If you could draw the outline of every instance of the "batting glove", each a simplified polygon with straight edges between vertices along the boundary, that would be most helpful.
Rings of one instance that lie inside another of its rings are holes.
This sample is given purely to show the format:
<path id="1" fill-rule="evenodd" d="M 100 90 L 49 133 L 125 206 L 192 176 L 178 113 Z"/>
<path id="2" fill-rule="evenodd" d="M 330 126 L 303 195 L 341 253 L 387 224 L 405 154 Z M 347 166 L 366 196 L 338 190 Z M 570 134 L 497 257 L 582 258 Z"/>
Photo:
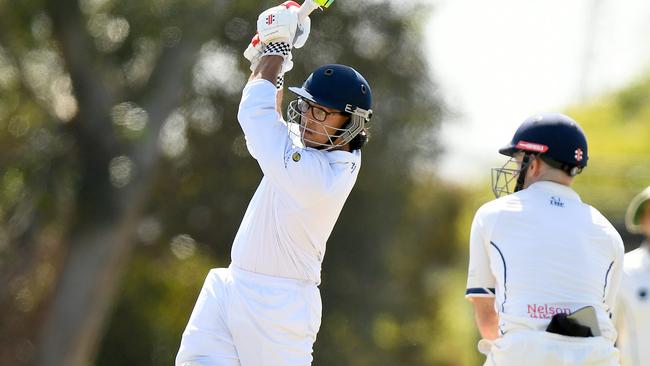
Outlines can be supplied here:
<path id="1" fill-rule="evenodd" d="M 297 13 L 289 10 L 290 5 L 280 5 L 266 10 L 259 15 L 257 22 L 257 30 L 261 40 L 265 44 L 269 44 L 273 42 L 278 43 L 282 42 L 292 45 L 298 28 L 298 18 Z"/>
<path id="2" fill-rule="evenodd" d="M 299 19 L 298 25 L 293 42 L 293 48 L 299 49 L 303 47 L 306 43 L 310 33 L 311 21 L 309 17 L 306 17 L 301 23 Z M 301 6 L 294 1 L 286 1 L 282 5 L 297 16 Z"/>
<path id="3" fill-rule="evenodd" d="M 301 6 L 293 1 L 287 1 L 280 6 L 269 9 L 261 14 L 258 20 L 258 24 L 266 15 L 266 19 L 262 23 L 264 28 L 269 19 L 276 19 L 275 15 L 268 13 L 279 12 L 284 16 L 293 17 L 294 14 L 296 19 Z M 265 45 L 271 42 L 265 34 L 268 35 L 268 28 L 265 32 L 262 32 L 263 37 L 260 36 L 260 32 L 256 33 L 248 47 L 244 52 L 244 56 L 252 63 L 262 54 Z M 279 39 L 275 42 L 281 42 L 290 43 L 293 48 L 301 48 L 305 45 L 310 33 L 311 21 L 309 17 L 297 24 L 297 28 L 291 42 L 289 42 L 285 39 Z M 286 14 L 287 11 L 292 14 Z M 279 27 L 273 26 L 274 29 Z"/>
<path id="4" fill-rule="evenodd" d="M 244 57 L 251 62 L 251 71 L 254 71 L 255 67 L 256 67 L 263 50 L 262 44 L 258 34 L 256 33 L 249 44 L 247 48 L 244 52 Z"/>
<path id="5" fill-rule="evenodd" d="M 286 55 L 281 52 L 277 52 L 278 49 L 287 49 L 286 45 L 281 48 L 277 45 L 270 45 L 264 46 L 261 41 L 257 33 L 252 39 L 244 53 L 244 57 L 251 62 L 250 68 L 253 72 L 256 68 L 262 55 L 271 55 L 273 54 L 282 56 L 284 59 L 282 73 L 285 73 L 289 71 L 293 68 L 292 56 L 290 52 Z"/>

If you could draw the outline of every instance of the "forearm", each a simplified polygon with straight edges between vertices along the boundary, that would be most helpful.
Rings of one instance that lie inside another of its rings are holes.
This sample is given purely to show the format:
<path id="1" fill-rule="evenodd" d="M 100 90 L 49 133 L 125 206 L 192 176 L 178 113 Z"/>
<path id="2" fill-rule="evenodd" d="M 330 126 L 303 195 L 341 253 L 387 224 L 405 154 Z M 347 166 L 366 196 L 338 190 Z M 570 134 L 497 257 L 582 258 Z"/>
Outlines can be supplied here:
<path id="1" fill-rule="evenodd" d="M 480 332 L 482 338 L 489 340 L 495 340 L 498 336 L 498 317 L 496 312 L 492 311 L 492 314 L 485 314 L 481 317 L 477 312 L 475 315 L 475 320 Z"/>
<path id="2" fill-rule="evenodd" d="M 269 55 L 271 56 L 265 56 L 261 58 L 257 66 L 251 75 L 249 81 L 251 81 L 263 79 L 268 81 L 275 85 L 277 81 L 278 76 L 282 69 L 282 65 L 284 60 L 282 56 Z"/>
<path id="3" fill-rule="evenodd" d="M 282 116 L 282 111 L 283 93 L 283 89 L 279 89 L 276 95 L 276 109 L 279 115 Z"/>
<path id="4" fill-rule="evenodd" d="M 470 299 L 474 306 L 476 324 L 483 338 L 489 340 L 495 340 L 498 336 L 498 315 L 494 308 L 494 297 L 476 297 Z"/>

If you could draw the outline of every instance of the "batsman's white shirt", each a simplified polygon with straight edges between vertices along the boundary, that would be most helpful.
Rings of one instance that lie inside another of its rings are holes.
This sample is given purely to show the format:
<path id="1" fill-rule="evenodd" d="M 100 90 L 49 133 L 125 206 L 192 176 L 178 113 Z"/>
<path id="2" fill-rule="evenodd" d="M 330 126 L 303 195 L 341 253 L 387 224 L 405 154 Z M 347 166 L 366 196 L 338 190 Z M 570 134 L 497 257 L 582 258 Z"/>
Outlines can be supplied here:
<path id="1" fill-rule="evenodd" d="M 647 241 L 637 249 L 625 254 L 624 274 L 619 297 L 619 302 L 616 309 L 615 320 L 619 334 L 617 345 L 621 352 L 621 366 L 641 366 L 650 365 L 650 254 L 649 245 Z"/>
<path id="2" fill-rule="evenodd" d="M 594 208 L 582 202 L 578 194 L 569 187 L 549 181 L 541 181 L 533 184 L 526 189 L 487 203 L 477 211 L 471 228 L 469 266 L 466 296 L 494 296 L 496 310 L 499 317 L 499 329 L 502 339 L 518 330 L 531 331 L 544 331 L 554 314 L 572 312 L 585 306 L 595 307 L 603 337 L 594 337 L 607 340 L 611 347 L 617 336 L 610 317 L 621 277 L 624 251 L 620 236 L 607 219 Z"/>
<path id="3" fill-rule="evenodd" d="M 265 80 L 257 80 L 248 83 L 244 89 L 238 116 L 250 153 L 257 161 L 264 176 L 248 207 L 234 241 L 232 252 L 232 262 L 229 268 L 210 271 L 184 333 L 177 359 L 177 365 L 228 365 L 259 366 L 310 365 L 312 349 L 320 325 L 321 305 L 317 286 L 320 282 L 321 267 L 327 240 L 346 200 L 355 183 L 360 165 L 360 152 L 331 151 L 327 152 L 304 147 L 289 137 L 286 124 L 276 110 L 276 86 Z"/>
<path id="4" fill-rule="evenodd" d="M 245 135 L 249 151 L 258 162 L 264 174 L 263 178 L 249 205 L 233 244 L 232 253 L 232 263 L 245 270 L 275 276 L 320 282 L 321 267 L 327 240 L 346 200 L 355 183 L 360 165 L 360 152 L 331 151 L 327 152 L 298 146 L 288 136 L 286 123 L 281 119 L 275 108 L 276 88 L 267 80 L 258 80 L 248 84 L 244 90 L 239 112 L 239 120 Z"/>

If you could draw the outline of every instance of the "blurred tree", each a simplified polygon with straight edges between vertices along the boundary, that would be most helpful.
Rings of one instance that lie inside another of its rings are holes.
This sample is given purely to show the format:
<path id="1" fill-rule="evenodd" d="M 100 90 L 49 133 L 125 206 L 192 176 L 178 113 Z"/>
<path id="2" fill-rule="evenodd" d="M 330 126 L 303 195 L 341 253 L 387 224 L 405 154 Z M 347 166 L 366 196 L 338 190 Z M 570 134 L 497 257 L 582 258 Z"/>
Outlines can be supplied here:
<path id="1" fill-rule="evenodd" d="M 231 241 L 261 175 L 253 159 L 249 156 L 235 116 L 240 93 L 249 70 L 241 54 L 253 33 L 256 14 L 277 2 L 206 0 L 145 0 L 136 2 L 120 0 L 29 0 L 14 2 L 0 1 L 0 217 L 0 277 L 7 285 L 0 288 L 0 364 L 85 365 L 95 360 L 99 365 L 169 364 L 208 267 L 228 264 Z M 311 40 L 305 48 L 294 53 L 296 65 L 286 84 L 299 85 L 313 68 L 332 61 L 353 65 L 369 79 L 375 98 L 372 141 L 366 150 L 359 180 L 331 238 L 324 266 L 322 291 L 324 304 L 323 324 L 315 350 L 315 364 L 393 365 L 408 364 L 456 365 L 470 361 L 448 335 L 462 336 L 441 296 L 458 290 L 450 268 L 462 254 L 455 228 L 463 193 L 442 183 L 430 173 L 438 152 L 435 137 L 442 110 L 423 55 L 421 29 L 429 11 L 418 2 L 398 4 L 388 0 L 338 0 L 328 11 L 314 15 Z"/>
<path id="2" fill-rule="evenodd" d="M 581 194 L 584 200 L 603 212 L 617 229 L 623 238 L 627 251 L 634 249 L 640 244 L 642 238 L 626 232 L 624 220 L 625 210 L 631 199 L 644 188 L 650 185 L 650 110 L 650 76 L 646 76 L 623 89 L 584 104 L 570 108 L 569 112 L 583 127 L 589 141 L 589 165 L 576 182 L 576 188 Z"/>
<path id="3" fill-rule="evenodd" d="M 105 315 L 112 302 L 122 269 L 128 262 L 134 234 L 153 185 L 159 176 L 160 149 L 169 156 L 176 154 L 183 142 L 186 127 L 178 122 L 182 112 L 202 114 L 204 122 L 213 123 L 212 109 L 194 101 L 209 97 L 209 90 L 199 93 L 197 83 L 208 70 L 195 69 L 200 49 L 226 20 L 218 10 L 227 2 L 190 1 L 180 2 L 145 1 L 136 3 L 107 1 L 70 1 L 50 1 L 0 2 L 0 38 L 3 82 L 2 87 L 3 155 L 2 170 L 4 198 L 2 204 L 4 246 L 2 276 L 10 286 L 2 286 L 2 350 L 3 364 L 29 363 L 67 365 L 85 364 L 92 357 L 102 333 Z M 39 358 L 34 360 L 36 344 Z"/>
<path id="4" fill-rule="evenodd" d="M 630 235 L 624 227 L 624 212 L 631 199 L 644 188 L 650 185 L 650 121 L 650 77 L 646 77 L 621 90 L 588 103 L 570 108 L 568 113 L 582 125 L 589 140 L 590 156 L 589 165 L 576 181 L 576 188 L 585 200 L 603 212 L 617 228 L 625 240 L 627 250 L 634 249 L 641 240 Z"/>

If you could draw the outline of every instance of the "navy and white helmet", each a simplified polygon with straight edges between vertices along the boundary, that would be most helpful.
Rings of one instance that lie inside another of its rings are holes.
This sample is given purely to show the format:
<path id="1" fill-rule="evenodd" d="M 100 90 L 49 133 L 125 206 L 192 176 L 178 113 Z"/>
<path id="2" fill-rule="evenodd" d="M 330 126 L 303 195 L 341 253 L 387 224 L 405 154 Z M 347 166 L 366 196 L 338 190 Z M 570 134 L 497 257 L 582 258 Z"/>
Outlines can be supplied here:
<path id="1" fill-rule="evenodd" d="M 525 120 L 517 130 L 510 143 L 499 150 L 501 154 L 510 156 L 519 151 L 541 155 L 545 161 L 551 160 L 550 165 L 566 171 L 572 176 L 576 175 L 587 165 L 588 157 L 588 149 L 586 137 L 582 129 L 575 120 L 561 113 L 547 113 L 532 116 Z"/>
<path id="2" fill-rule="evenodd" d="M 521 124 L 508 144 L 499 150 L 501 154 L 512 157 L 516 152 L 524 152 L 525 156 L 521 165 L 516 168 L 506 167 L 512 163 L 512 159 L 502 167 L 492 169 L 493 191 L 496 196 L 512 193 L 508 186 L 516 179 L 515 192 L 523 188 L 526 172 L 530 159 L 530 155 L 535 155 L 552 167 L 562 170 L 570 176 L 578 175 L 586 166 L 588 161 L 588 147 L 586 137 L 582 129 L 575 120 L 561 113 L 545 113 L 529 117 Z"/>
<path id="3" fill-rule="evenodd" d="M 329 64 L 318 68 L 307 78 L 302 87 L 290 87 L 289 90 L 301 98 L 290 103 L 287 114 L 288 122 L 300 125 L 301 118 L 309 118 L 318 124 L 323 121 L 315 121 L 301 112 L 299 105 L 301 99 L 329 108 L 337 110 L 350 115 L 350 120 L 341 128 L 336 131 L 334 135 L 327 135 L 329 141 L 324 144 L 311 141 L 326 151 L 349 144 L 359 133 L 365 133 L 365 128 L 372 116 L 372 94 L 370 86 L 364 77 L 352 67 L 335 64 Z M 301 140 L 305 143 L 304 131 L 289 127 L 290 132 L 299 133 Z M 312 131 L 316 133 L 325 134 L 320 131 Z"/>

